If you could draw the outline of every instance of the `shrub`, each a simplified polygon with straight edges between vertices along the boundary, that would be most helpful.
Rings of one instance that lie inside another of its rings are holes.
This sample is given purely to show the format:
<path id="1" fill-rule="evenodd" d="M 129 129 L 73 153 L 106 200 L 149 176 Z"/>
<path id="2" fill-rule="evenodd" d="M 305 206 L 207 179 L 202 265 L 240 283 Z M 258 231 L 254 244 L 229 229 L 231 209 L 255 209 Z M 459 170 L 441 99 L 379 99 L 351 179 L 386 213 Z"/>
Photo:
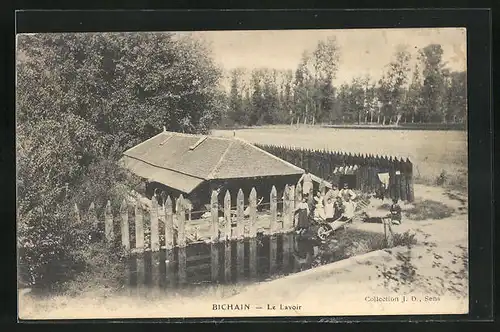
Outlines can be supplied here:
<path id="1" fill-rule="evenodd" d="M 31 208 L 38 202 L 25 195 L 18 199 L 23 208 L 19 210 L 17 235 L 18 245 L 19 280 L 20 284 L 42 289 L 50 289 L 61 288 L 63 284 L 89 268 L 95 264 L 94 259 L 98 258 L 98 252 L 119 264 L 120 261 L 114 253 L 120 253 L 116 248 L 112 250 L 101 246 L 104 239 L 104 228 L 102 223 L 97 224 L 87 218 L 86 213 L 91 202 L 95 202 L 98 220 L 102 221 L 102 213 L 107 199 L 111 200 L 116 207 L 126 195 L 130 185 L 127 180 L 121 177 L 120 171 L 107 162 L 101 162 L 90 168 L 91 172 L 85 181 L 69 192 L 68 198 L 61 198 L 57 197 L 52 200 L 43 200 L 45 207 Z M 80 222 L 76 222 L 74 206 L 76 202 L 80 208 Z M 105 265 L 98 264 L 101 268 Z M 115 213 L 119 209 L 114 208 Z M 108 263 L 105 270 L 108 270 Z"/>

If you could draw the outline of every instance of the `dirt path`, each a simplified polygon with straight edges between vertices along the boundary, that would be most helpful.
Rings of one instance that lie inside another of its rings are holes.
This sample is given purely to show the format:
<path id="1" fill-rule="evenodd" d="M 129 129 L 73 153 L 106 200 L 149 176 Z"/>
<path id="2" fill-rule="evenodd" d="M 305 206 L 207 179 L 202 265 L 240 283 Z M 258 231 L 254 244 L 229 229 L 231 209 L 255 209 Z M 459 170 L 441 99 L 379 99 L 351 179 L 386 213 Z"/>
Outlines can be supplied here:
<path id="1" fill-rule="evenodd" d="M 106 318 L 197 317 L 307 315 L 356 315 L 387 314 L 426 314 L 466 313 L 468 308 L 467 251 L 468 241 L 467 202 L 462 194 L 420 185 L 414 185 L 417 198 L 441 202 L 454 209 L 451 216 L 444 219 L 419 221 L 403 220 L 403 224 L 392 228 L 397 233 L 408 231 L 415 233 L 418 243 L 410 249 L 401 248 L 369 253 L 275 280 L 258 284 L 219 286 L 192 291 L 188 294 L 170 294 L 160 291 L 138 296 L 123 294 L 88 293 L 78 297 L 57 296 L 41 299 L 28 294 L 20 296 L 20 316 L 27 319 L 60 318 Z M 213 309 L 213 304 L 249 304 L 251 309 L 226 311 Z M 382 225 L 365 223 L 351 226 L 361 229 L 379 232 L 383 231 Z M 403 302 L 403 294 L 408 301 Z M 288 307 L 280 310 L 280 305 Z"/>

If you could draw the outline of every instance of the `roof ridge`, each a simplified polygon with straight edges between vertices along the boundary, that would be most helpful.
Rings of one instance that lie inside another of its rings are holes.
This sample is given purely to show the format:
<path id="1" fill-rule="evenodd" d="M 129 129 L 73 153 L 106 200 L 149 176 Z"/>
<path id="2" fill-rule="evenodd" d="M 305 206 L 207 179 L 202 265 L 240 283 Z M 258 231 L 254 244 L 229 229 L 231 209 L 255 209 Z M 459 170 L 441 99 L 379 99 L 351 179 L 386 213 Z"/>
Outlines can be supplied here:
<path id="1" fill-rule="evenodd" d="M 130 148 L 123 152 L 123 154 L 125 154 L 133 149 L 137 148 L 137 147 L 141 146 L 146 143 L 164 134 L 168 134 L 170 132 L 168 132 L 163 131 L 159 133 L 140 143 Z"/>
<path id="2" fill-rule="evenodd" d="M 180 136 L 190 137 L 194 137 L 194 138 L 206 136 L 208 138 L 210 138 L 222 140 L 227 140 L 229 141 L 233 139 L 234 138 L 229 137 L 219 136 L 211 134 L 203 135 L 205 134 L 198 134 L 184 133 L 172 131 L 165 131 L 161 133 L 163 133 Z"/>
<path id="3" fill-rule="evenodd" d="M 227 147 L 221 156 L 221 157 L 209 174 L 208 173 L 207 179 L 214 179 L 217 168 L 220 166 L 231 147 L 234 143 L 234 140 L 231 140 Z"/>
<path id="4" fill-rule="evenodd" d="M 124 153 L 124 156 L 128 157 L 152 166 L 158 168 L 167 170 L 181 174 L 195 178 L 206 180 L 205 178 L 201 177 L 191 174 L 174 169 L 162 166 L 160 166 L 155 164 L 133 156 L 128 155 Z"/>
<path id="5" fill-rule="evenodd" d="M 243 143 L 248 145 L 261 152 L 273 158 L 274 159 L 279 161 L 286 165 L 298 170 L 304 171 L 303 169 L 284 160 L 264 150 L 245 140 L 240 138 L 235 138 Z"/>

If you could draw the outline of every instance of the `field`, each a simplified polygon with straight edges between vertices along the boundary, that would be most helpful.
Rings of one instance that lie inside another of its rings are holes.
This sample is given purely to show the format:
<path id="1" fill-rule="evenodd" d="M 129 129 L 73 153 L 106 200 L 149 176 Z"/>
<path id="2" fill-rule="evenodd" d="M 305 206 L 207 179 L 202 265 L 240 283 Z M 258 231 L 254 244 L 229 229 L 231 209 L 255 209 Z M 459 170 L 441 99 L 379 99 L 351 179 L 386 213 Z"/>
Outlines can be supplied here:
<path id="1" fill-rule="evenodd" d="M 467 133 L 463 131 L 444 131 L 400 130 L 357 129 L 310 127 L 292 128 L 288 126 L 269 126 L 246 129 L 230 130 L 214 130 L 211 134 L 222 136 L 235 136 L 253 143 L 292 146 L 314 149 L 326 149 L 351 153 L 367 153 L 408 158 L 413 162 L 415 179 L 417 183 L 434 184 L 439 176 L 443 174 L 445 184 L 462 189 L 466 188 L 467 176 Z"/>

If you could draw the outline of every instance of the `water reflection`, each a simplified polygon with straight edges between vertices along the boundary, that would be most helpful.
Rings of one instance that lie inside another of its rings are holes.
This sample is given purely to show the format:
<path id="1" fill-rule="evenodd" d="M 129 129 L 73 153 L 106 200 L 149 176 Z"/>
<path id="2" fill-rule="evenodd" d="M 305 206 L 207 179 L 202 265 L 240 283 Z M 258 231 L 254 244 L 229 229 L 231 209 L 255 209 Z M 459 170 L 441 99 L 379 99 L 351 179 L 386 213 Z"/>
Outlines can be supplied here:
<path id="1" fill-rule="evenodd" d="M 312 228 L 302 234 L 292 232 L 284 234 L 266 235 L 259 232 L 255 238 L 218 243 L 213 245 L 202 243 L 192 244 L 183 249 L 176 248 L 171 251 L 162 250 L 155 253 L 147 252 L 131 257 L 127 264 L 127 284 L 134 288 L 165 288 L 178 290 L 182 289 L 186 290 L 211 287 L 215 285 L 243 284 L 273 279 L 335 261 L 342 258 L 335 254 L 335 236 L 326 243 L 322 243 L 316 238 L 316 229 Z M 185 256 L 185 264 L 179 264 L 179 258 Z"/>

